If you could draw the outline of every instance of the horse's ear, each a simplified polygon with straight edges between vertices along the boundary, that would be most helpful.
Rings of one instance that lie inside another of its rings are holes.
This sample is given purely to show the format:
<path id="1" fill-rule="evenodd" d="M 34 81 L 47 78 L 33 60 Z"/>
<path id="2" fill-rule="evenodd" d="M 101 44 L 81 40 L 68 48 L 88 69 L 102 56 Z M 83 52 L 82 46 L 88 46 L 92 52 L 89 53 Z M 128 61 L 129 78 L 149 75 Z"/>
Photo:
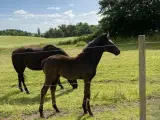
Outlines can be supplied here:
<path id="1" fill-rule="evenodd" d="M 107 33 L 102 33 L 101 37 L 105 39 L 107 37 Z"/>

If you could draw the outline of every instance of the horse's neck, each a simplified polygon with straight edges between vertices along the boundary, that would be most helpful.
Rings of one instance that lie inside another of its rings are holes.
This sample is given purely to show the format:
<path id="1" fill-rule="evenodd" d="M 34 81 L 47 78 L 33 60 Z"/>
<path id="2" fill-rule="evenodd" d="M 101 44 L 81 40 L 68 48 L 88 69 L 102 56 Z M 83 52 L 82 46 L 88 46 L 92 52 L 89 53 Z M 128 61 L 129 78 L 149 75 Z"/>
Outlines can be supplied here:
<path id="1" fill-rule="evenodd" d="M 93 48 L 89 48 L 84 50 L 83 51 L 85 57 L 93 67 L 93 68 L 97 69 L 96 68 L 101 58 L 104 51 L 105 50 L 101 47 L 97 48 L 99 47 L 95 48 L 97 47 Z"/>
<path id="2" fill-rule="evenodd" d="M 97 64 L 98 65 L 103 53 L 103 51 L 101 50 L 96 50 L 98 51 L 94 51 L 90 53 L 89 58 L 91 62 L 93 67 L 96 68 L 97 68 Z"/>

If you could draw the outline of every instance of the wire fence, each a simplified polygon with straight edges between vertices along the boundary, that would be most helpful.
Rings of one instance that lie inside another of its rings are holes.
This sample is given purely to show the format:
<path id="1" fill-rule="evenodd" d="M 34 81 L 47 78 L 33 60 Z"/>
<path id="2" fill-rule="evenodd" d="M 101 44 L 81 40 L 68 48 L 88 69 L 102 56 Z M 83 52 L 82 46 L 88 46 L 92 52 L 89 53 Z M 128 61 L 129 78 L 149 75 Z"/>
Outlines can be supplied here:
<path id="1" fill-rule="evenodd" d="M 62 51 L 60 50 L 48 50 L 46 51 L 30 52 L 20 53 L 14 53 L 17 54 L 23 54 L 36 53 L 44 53 L 56 51 L 54 52 L 58 51 Z M 132 41 L 132 43 L 118 44 L 116 44 L 116 46 L 120 46 L 133 45 L 138 45 L 138 42 L 133 43 Z M 109 46 L 115 46 L 113 45 L 106 45 L 102 46 L 97 46 L 91 47 L 87 47 L 87 49 L 92 49 L 101 48 Z M 147 44 L 156 44 L 160 43 L 160 41 L 155 41 L 157 42 L 144 42 Z M 65 50 L 72 50 L 74 49 L 70 49 L 68 48 Z"/>
<path id="2" fill-rule="evenodd" d="M 18 53 L 14 53 L 17 54 L 29 54 L 32 53 L 30 54 L 37 53 L 43 53 L 55 51 L 62 51 L 60 50 L 50 50 L 48 51 L 44 51 L 36 52 L 32 52 Z M 134 45 L 138 45 L 138 42 L 134 42 L 136 43 L 130 43 L 120 44 L 116 44 L 116 46 L 121 46 Z M 99 46 L 91 47 L 87 47 L 87 49 L 92 49 L 101 48 L 109 46 L 115 46 L 113 45 L 107 45 L 103 46 Z M 160 42 L 160 41 L 155 41 L 157 42 L 145 42 L 145 44 L 159 44 Z M 4 65 L 3 66 L 9 67 L 7 65 L 3 64 L 3 63 L 4 62 L 0 62 L 2 64 Z M 5 85 L 12 88 L 14 86 Z M 90 83 L 98 83 L 94 81 L 93 81 Z M 68 49 L 68 48 L 65 50 L 74 50 L 72 49 Z M 36 83 L 39 84 L 43 85 L 43 83 Z M 62 83 L 65 84 L 69 84 L 67 83 Z M 2 87 L 1 84 L 0 87 Z M 157 55 L 156 57 L 158 57 Z M 160 50 L 160 47 L 159 48 Z M 4 85 L 3 84 L 3 86 L 4 86 Z"/>
<path id="3" fill-rule="evenodd" d="M 4 83 L 2 82 L 1 81 L 0 90 L 1 88 L 0 92 L 1 90 L 2 92 L 4 88 L 2 87 L 4 87 L 6 88 L 4 89 L 9 88 L 10 91 L 12 91 L 12 88 L 18 88 L 18 85 L 17 84 L 13 85 L 14 84 L 10 85 L 1 85 Z M 110 82 L 115 82 L 115 85 L 118 84 L 118 81 L 110 80 L 108 80 L 108 82 L 98 81 L 95 79 L 95 80 L 91 82 L 87 82 L 86 84 L 91 83 L 92 84 L 102 84 L 102 82 L 105 84 L 108 84 Z M 43 82 L 34 82 L 34 84 L 30 83 L 26 85 L 28 86 L 32 86 L 41 88 L 43 86 Z M 116 46 L 123 46 L 134 45 L 138 45 L 138 42 L 133 43 L 119 44 L 116 44 Z M 94 49 L 102 47 L 110 46 L 112 45 L 107 45 L 105 46 L 99 46 L 93 47 L 89 47 L 89 49 Z M 155 41 L 157 42 L 146 42 L 146 44 L 160 44 L 160 41 Z M 156 76 L 154 77 L 156 78 L 152 77 L 152 80 L 149 81 L 152 81 L 154 79 L 160 78 L 160 76 Z M 70 84 L 68 82 L 63 82 L 62 85 Z M 85 84 L 84 82 L 78 82 L 78 84 Z M 137 81 L 133 81 L 137 84 L 138 83 L 138 78 L 136 79 Z M 114 88 L 117 93 L 117 91 L 119 89 L 116 88 Z M 68 49 L 64 49 L 67 50 L 74 50 L 72 49 L 66 48 Z M 55 85 L 45 85 L 48 86 L 55 86 Z M 53 51 L 60 51 L 58 50 L 50 50 Z M 0 64 L 4 65 L 6 64 L 1 63 Z M 4 90 L 3 94 L 4 96 L 5 92 Z M 34 53 L 32 52 L 26 52 L 29 53 Z M 20 54 L 25 54 L 23 53 L 17 53 Z M 117 97 L 117 96 L 119 93 L 116 95 L 114 96 Z M 47 51 L 42 51 L 45 52 L 49 52 Z M 115 99 L 119 99 L 120 98 L 115 98 Z M 160 56 L 156 56 L 154 57 L 158 57 Z M 158 48 L 159 50 L 160 48 L 160 47 Z M 122 69 L 120 68 L 119 68 L 117 69 Z M 18 102 L 14 103 L 17 104 L 17 103 Z M 56 87 L 57 86 L 59 85 L 56 85 Z M 118 72 L 117 74 L 119 74 Z M 121 79 L 123 79 L 122 77 Z M 97 94 L 99 94 L 98 92 Z M 156 72 L 156 69 L 155 70 Z M 0 93 L 1 95 L 1 92 Z M 123 98 L 123 95 L 122 96 Z"/>

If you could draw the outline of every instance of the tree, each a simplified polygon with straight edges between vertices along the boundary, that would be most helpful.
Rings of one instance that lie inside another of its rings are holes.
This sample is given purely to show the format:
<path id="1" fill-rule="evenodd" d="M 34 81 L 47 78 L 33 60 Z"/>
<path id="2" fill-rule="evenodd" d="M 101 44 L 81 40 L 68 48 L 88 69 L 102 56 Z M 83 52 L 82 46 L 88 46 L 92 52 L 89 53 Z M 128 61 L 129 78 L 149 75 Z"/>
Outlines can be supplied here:
<path id="1" fill-rule="evenodd" d="M 12 29 L 8 29 L 0 31 L 0 35 L 5 35 L 18 36 L 31 36 L 32 34 L 28 32 L 20 30 Z"/>
<path id="2" fill-rule="evenodd" d="M 75 26 L 77 26 L 77 31 L 79 36 L 84 35 L 91 34 L 92 32 L 90 26 L 89 27 L 88 23 L 80 23 L 82 22 L 79 23 Z"/>
<path id="3" fill-rule="evenodd" d="M 39 26 L 37 29 L 37 33 L 39 37 L 41 35 Z"/>
<path id="4" fill-rule="evenodd" d="M 77 25 L 71 25 L 73 24 L 67 25 L 63 24 L 58 26 L 58 28 L 51 28 L 47 31 L 45 32 L 44 37 L 48 38 L 59 37 L 67 37 L 78 36 L 91 34 L 97 32 L 99 28 L 97 25 L 88 25 L 88 23 L 84 23 L 80 22 L 80 23 L 75 24 Z"/>
<path id="5" fill-rule="evenodd" d="M 101 13 L 104 17 L 101 19 L 100 23 L 104 32 L 108 31 L 113 35 L 118 35 L 129 36 L 147 33 L 149 31 L 153 31 L 157 29 L 160 29 L 160 20 L 160 1 L 158 0 L 102 0 L 99 2 L 100 6 L 100 15 Z"/>
<path id="6" fill-rule="evenodd" d="M 71 24 L 67 26 L 68 32 L 69 32 L 69 36 L 77 36 L 77 32 L 76 27 L 75 25 L 71 25 Z"/>
<path id="7" fill-rule="evenodd" d="M 63 33 L 63 37 L 68 37 L 68 33 L 69 35 L 67 28 L 68 27 L 64 24 L 60 25 L 58 27 Z"/>

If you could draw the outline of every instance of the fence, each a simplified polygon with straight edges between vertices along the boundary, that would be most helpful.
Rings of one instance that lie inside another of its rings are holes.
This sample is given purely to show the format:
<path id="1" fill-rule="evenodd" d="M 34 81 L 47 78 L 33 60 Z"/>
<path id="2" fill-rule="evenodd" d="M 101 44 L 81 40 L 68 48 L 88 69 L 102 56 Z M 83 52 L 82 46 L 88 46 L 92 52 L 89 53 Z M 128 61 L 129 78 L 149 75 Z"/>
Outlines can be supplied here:
<path id="1" fill-rule="evenodd" d="M 139 48 L 139 86 L 140 102 L 140 120 L 146 120 L 146 64 L 145 49 L 145 37 L 144 35 L 140 35 L 138 36 Z"/>

